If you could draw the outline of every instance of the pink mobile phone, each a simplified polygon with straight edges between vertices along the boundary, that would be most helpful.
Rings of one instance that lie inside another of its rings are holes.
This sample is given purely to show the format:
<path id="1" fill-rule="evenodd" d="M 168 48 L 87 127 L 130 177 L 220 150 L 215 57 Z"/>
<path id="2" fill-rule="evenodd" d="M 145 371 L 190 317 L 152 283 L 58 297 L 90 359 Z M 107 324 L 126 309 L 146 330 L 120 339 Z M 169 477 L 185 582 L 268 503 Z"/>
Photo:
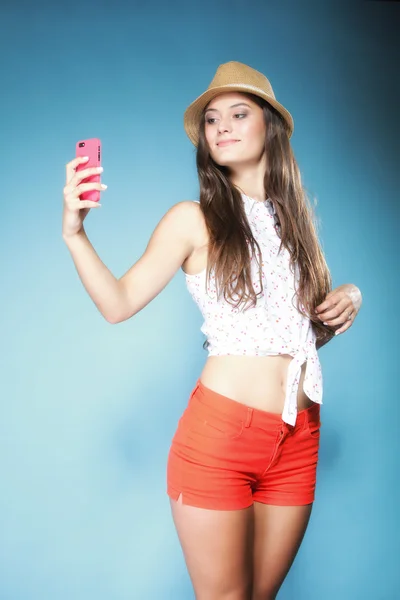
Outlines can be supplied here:
<path id="1" fill-rule="evenodd" d="M 79 164 L 76 170 L 79 171 L 88 168 L 101 166 L 101 141 L 97 138 L 90 138 L 92 139 L 81 140 L 76 143 L 76 157 L 81 156 L 88 156 L 89 160 L 85 163 Z M 96 202 L 100 200 L 100 190 L 91 190 L 82 193 L 80 196 L 80 200 L 88 200 Z M 100 173 L 83 179 L 81 183 L 96 182 L 100 182 Z"/>

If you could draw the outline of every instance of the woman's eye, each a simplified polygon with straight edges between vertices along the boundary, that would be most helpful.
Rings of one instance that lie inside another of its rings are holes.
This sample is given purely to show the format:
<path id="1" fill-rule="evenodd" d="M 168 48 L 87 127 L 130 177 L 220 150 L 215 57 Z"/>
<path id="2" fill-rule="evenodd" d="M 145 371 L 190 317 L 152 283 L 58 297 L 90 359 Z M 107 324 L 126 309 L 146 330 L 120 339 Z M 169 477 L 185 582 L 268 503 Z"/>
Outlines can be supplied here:
<path id="1" fill-rule="evenodd" d="M 239 119 L 247 117 L 247 113 L 237 113 L 232 116 L 236 119 Z M 216 118 L 208 117 L 210 118 L 206 118 L 206 123 L 209 124 L 215 124 L 217 120 L 217 118 Z"/>

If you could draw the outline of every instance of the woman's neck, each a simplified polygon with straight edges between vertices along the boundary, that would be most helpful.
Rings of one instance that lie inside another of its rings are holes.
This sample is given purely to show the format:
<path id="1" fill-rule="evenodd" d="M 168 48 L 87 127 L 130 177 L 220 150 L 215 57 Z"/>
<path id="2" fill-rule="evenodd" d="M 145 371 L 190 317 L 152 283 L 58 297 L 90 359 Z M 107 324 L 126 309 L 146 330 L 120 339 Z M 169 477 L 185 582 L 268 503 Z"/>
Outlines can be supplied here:
<path id="1" fill-rule="evenodd" d="M 266 197 L 264 186 L 264 182 L 265 166 L 262 161 L 257 165 L 253 166 L 235 173 L 231 173 L 230 180 L 241 192 L 257 201 L 264 202 Z"/>

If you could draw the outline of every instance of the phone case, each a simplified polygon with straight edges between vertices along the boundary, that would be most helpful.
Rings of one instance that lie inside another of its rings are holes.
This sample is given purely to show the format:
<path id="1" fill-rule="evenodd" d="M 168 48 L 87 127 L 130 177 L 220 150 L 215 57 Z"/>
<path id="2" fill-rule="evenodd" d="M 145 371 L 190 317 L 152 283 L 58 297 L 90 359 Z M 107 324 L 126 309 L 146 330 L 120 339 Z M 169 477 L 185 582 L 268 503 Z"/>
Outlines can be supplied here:
<path id="1" fill-rule="evenodd" d="M 88 156 L 89 160 L 85 163 L 78 165 L 76 171 L 79 171 L 88 168 L 101 166 L 101 141 L 97 138 L 93 138 L 89 139 L 81 140 L 76 143 L 76 156 Z M 96 202 L 100 200 L 100 190 L 91 190 L 82 193 L 80 196 L 80 200 L 88 200 Z M 81 183 L 94 182 L 101 182 L 100 174 L 96 174 L 82 180 Z"/>

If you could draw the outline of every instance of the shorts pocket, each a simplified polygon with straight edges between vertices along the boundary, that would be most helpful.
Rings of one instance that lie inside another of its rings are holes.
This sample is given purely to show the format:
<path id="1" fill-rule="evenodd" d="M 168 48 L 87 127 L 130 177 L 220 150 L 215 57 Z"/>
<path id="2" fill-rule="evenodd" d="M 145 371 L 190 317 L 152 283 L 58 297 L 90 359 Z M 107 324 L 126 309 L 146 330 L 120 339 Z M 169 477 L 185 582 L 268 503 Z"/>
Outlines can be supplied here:
<path id="1" fill-rule="evenodd" d="M 185 411 L 181 420 L 181 424 L 184 429 L 204 438 L 233 440 L 240 437 L 244 428 L 244 422 L 241 420 L 220 411 L 217 408 L 203 404 L 193 396 L 190 404 Z"/>
<path id="2" fill-rule="evenodd" d="M 321 421 L 319 417 L 319 413 L 318 411 L 318 416 L 310 418 L 308 420 L 306 428 L 307 433 L 310 437 L 315 439 L 319 439 L 320 435 Z"/>

